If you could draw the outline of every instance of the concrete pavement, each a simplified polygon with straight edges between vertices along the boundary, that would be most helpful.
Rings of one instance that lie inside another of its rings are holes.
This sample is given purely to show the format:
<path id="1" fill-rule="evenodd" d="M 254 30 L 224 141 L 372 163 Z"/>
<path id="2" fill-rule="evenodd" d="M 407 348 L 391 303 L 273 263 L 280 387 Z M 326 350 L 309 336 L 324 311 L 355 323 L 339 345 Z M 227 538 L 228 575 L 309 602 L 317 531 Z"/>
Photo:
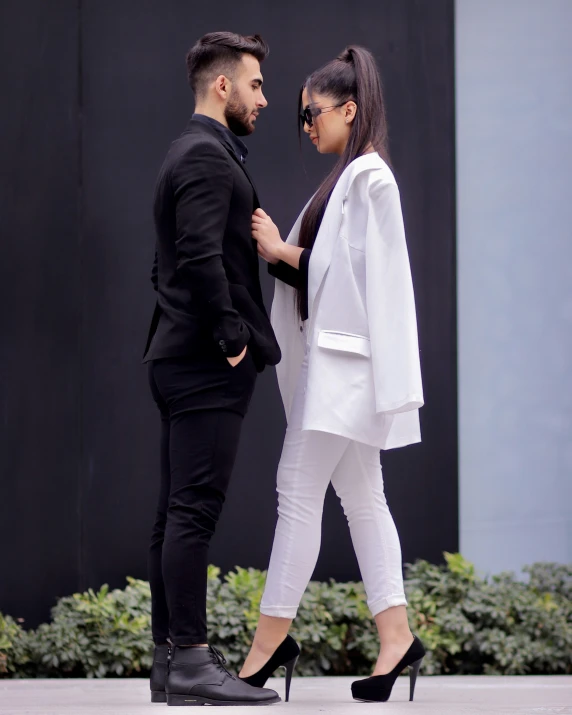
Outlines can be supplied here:
<path id="1" fill-rule="evenodd" d="M 263 707 L 240 707 L 232 712 L 281 715 L 355 714 L 364 713 L 442 715 L 572 715 L 572 677 L 565 676 L 543 677 L 469 677 L 463 676 L 437 677 L 422 677 L 418 678 L 415 702 L 408 703 L 408 677 L 399 678 L 389 703 L 357 703 L 352 700 L 350 692 L 351 678 L 294 678 L 292 685 L 291 702 Z M 79 680 L 64 679 L 60 680 L 0 680 L 0 715 L 152 715 L 164 712 L 166 705 L 154 705 L 149 702 L 148 681 L 139 679 Z M 267 683 L 283 696 L 284 680 L 274 679 Z"/>

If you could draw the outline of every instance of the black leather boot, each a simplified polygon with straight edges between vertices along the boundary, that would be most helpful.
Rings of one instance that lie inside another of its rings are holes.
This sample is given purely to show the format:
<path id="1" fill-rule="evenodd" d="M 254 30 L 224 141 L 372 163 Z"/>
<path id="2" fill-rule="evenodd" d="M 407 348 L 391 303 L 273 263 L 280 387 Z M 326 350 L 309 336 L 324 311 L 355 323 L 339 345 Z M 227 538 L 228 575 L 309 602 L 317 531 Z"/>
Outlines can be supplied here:
<path id="1" fill-rule="evenodd" d="M 171 649 L 169 644 L 155 646 L 153 663 L 150 678 L 151 702 L 156 703 L 164 703 L 167 701 L 165 687 L 168 673 L 169 663 L 171 655 Z"/>
<path id="2" fill-rule="evenodd" d="M 280 698 L 274 690 L 252 687 L 227 671 L 225 667 L 226 661 L 222 655 L 215 647 L 208 647 L 175 647 L 173 652 L 166 684 L 167 702 L 168 706 L 194 706 L 210 704 L 219 706 L 244 705 L 267 705 L 280 702 Z"/>

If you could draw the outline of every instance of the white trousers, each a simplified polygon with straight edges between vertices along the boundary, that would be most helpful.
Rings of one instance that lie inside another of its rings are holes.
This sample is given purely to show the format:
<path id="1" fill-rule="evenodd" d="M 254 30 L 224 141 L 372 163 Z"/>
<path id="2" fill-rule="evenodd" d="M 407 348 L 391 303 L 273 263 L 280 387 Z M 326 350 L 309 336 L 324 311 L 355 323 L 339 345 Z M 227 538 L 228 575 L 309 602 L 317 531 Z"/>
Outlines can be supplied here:
<path id="1" fill-rule="evenodd" d="M 325 494 L 330 481 L 340 499 L 348 521 L 352 540 L 367 595 L 368 606 L 374 616 L 390 607 L 407 604 L 403 586 L 401 549 L 398 534 L 385 498 L 379 449 L 333 434 L 315 431 L 301 431 L 300 426 L 307 370 L 305 361 L 292 407 L 277 476 L 278 506 L 278 519 L 265 589 L 261 604 L 261 614 L 294 619 L 303 594 L 313 573 L 320 551 L 322 514 Z"/>

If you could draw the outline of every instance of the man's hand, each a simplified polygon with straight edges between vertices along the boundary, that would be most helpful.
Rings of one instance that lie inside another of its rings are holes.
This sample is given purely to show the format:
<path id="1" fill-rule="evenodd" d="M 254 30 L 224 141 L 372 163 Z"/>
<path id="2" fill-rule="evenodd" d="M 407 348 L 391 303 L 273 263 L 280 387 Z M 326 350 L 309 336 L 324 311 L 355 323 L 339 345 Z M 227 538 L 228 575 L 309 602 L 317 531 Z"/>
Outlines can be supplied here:
<path id="1" fill-rule="evenodd" d="M 247 347 L 245 347 L 240 355 L 235 357 L 228 357 L 227 359 L 230 364 L 232 367 L 236 367 L 242 360 L 245 356 L 247 351 Z"/>

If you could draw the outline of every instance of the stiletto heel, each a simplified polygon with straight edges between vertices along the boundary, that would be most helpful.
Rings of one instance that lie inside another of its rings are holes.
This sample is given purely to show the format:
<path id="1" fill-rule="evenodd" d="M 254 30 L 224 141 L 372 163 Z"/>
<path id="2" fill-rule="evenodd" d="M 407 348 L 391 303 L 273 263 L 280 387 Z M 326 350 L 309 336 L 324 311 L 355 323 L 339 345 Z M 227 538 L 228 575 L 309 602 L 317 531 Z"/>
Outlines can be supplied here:
<path id="1" fill-rule="evenodd" d="M 414 641 L 404 656 L 390 673 L 372 677 L 351 683 L 352 694 L 355 700 L 370 702 L 385 702 L 389 699 L 393 687 L 398 677 L 406 667 L 410 667 L 410 701 L 412 701 L 417 677 L 422 660 L 426 652 L 422 643 L 418 637 L 414 635 Z"/>
<path id="2" fill-rule="evenodd" d="M 286 689 L 285 696 L 285 701 L 288 702 L 289 698 L 292 677 L 296 663 L 300 654 L 300 649 L 297 643 L 291 636 L 287 635 L 285 639 L 262 668 L 255 674 L 240 679 L 252 686 L 257 687 L 263 687 L 270 676 L 280 667 L 284 667 L 286 671 L 285 685 Z"/>
<path id="3" fill-rule="evenodd" d="M 413 701 L 416 682 L 417 677 L 422 663 L 423 657 L 410 666 L 410 702 Z"/>
<path id="4" fill-rule="evenodd" d="M 283 666 L 286 670 L 285 681 L 285 702 L 289 702 L 289 697 L 291 682 L 294 670 L 299 656 L 295 656 L 295 657 Z"/>

